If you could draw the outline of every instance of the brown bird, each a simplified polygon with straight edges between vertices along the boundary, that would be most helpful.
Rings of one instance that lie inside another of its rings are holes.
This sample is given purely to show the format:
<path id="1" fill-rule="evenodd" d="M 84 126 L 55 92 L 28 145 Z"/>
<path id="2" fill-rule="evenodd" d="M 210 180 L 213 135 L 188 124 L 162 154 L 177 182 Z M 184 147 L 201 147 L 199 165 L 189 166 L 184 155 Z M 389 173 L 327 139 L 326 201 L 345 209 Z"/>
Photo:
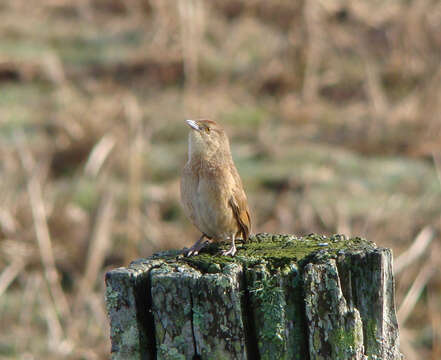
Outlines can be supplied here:
<path id="1" fill-rule="evenodd" d="M 222 255 L 229 255 L 234 256 L 236 252 L 235 239 L 240 234 L 245 242 L 250 234 L 251 226 L 250 214 L 246 197 L 241 180 L 233 161 L 227 136 L 222 127 L 212 120 L 185 120 L 191 128 L 188 143 L 188 161 L 183 170 L 181 181 L 181 197 L 185 212 L 192 222 L 202 233 L 200 239 L 189 249 L 185 251 L 186 256 L 196 255 L 208 243 L 203 241 L 204 237 L 215 241 L 231 241 L 231 248 L 222 252 Z"/>

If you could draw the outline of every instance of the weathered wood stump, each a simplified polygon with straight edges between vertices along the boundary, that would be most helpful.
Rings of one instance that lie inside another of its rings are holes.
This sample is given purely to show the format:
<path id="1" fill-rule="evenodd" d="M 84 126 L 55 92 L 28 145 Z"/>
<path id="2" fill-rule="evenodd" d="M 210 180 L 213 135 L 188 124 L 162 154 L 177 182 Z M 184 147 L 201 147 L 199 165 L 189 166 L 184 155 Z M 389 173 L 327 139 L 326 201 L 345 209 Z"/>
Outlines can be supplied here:
<path id="1" fill-rule="evenodd" d="M 347 239 L 340 235 L 326 237 L 311 235 L 301 238 L 290 235 L 257 234 L 245 244 L 239 244 L 237 254 L 234 258 L 218 256 L 219 248 L 215 244 L 196 257 L 186 258 L 173 251 L 165 252 L 133 262 L 129 267 L 112 270 L 106 274 L 106 298 L 111 327 L 112 359 L 400 359 L 398 328 L 395 311 L 391 251 L 360 238 Z"/>

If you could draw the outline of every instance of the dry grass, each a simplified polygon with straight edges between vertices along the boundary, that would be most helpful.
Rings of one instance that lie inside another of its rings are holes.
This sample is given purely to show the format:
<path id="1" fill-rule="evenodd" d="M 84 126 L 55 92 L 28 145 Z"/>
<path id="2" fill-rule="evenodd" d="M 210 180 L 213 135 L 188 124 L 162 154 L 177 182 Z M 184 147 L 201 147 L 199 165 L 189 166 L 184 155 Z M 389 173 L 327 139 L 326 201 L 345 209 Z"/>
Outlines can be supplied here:
<path id="1" fill-rule="evenodd" d="M 397 260 L 397 303 L 404 352 L 408 359 L 441 357 L 441 285 L 435 269 L 439 268 L 441 221 L 441 55 L 441 2 L 432 0 L 374 2 L 226 0 L 205 1 L 119 0 L 41 0 L 30 6 L 26 0 L 8 0 L 0 3 L 0 296 L 0 358 L 93 359 L 108 358 L 109 346 L 107 322 L 103 300 L 103 276 L 106 270 L 161 249 L 190 245 L 198 234 L 184 217 L 179 202 L 179 172 L 186 159 L 186 118 L 212 117 L 222 122 L 231 136 L 234 156 L 248 192 L 252 208 L 254 231 L 305 233 L 315 232 L 360 235 L 393 249 Z"/>

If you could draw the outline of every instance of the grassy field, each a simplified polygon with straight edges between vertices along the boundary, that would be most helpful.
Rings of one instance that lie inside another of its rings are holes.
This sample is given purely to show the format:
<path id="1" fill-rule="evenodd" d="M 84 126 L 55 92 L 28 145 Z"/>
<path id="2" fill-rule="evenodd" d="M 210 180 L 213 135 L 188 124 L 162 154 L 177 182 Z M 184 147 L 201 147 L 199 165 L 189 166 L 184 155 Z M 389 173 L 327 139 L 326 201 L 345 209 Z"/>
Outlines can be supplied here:
<path id="1" fill-rule="evenodd" d="M 186 159 L 188 129 L 183 120 L 190 118 L 212 118 L 222 123 L 231 138 L 233 155 L 247 191 L 252 213 L 253 232 L 344 234 L 362 236 L 393 249 L 396 261 L 397 301 L 403 351 L 409 360 L 441 358 L 441 282 L 435 271 L 441 266 L 441 2 L 435 0 L 345 1 L 183 0 L 83 0 L 75 2 L 64 0 L 3 0 L 0 4 L 0 248 L 0 359 L 106 359 L 109 355 L 108 327 L 103 298 L 103 275 L 108 270 L 162 249 L 189 246 L 199 235 L 183 214 L 179 198 L 179 176 Z"/>

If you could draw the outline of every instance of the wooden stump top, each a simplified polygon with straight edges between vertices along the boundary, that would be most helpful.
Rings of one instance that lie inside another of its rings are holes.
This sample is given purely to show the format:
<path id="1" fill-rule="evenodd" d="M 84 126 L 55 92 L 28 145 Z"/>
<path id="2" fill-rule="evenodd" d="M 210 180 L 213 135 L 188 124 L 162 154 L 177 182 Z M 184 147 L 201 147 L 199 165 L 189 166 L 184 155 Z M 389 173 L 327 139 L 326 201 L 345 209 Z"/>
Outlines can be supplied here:
<path id="1" fill-rule="evenodd" d="M 305 237 L 297 237 L 292 235 L 256 234 L 246 243 L 238 243 L 238 252 L 234 258 L 219 255 L 220 247 L 216 244 L 211 245 L 198 256 L 187 258 L 174 251 L 167 251 L 133 262 L 129 267 L 112 270 L 106 274 L 106 299 L 111 325 L 112 355 L 113 359 L 400 359 L 398 339 L 398 327 L 395 314 L 391 251 L 361 238 L 347 239 L 341 235 L 326 237 L 312 234 Z"/>

